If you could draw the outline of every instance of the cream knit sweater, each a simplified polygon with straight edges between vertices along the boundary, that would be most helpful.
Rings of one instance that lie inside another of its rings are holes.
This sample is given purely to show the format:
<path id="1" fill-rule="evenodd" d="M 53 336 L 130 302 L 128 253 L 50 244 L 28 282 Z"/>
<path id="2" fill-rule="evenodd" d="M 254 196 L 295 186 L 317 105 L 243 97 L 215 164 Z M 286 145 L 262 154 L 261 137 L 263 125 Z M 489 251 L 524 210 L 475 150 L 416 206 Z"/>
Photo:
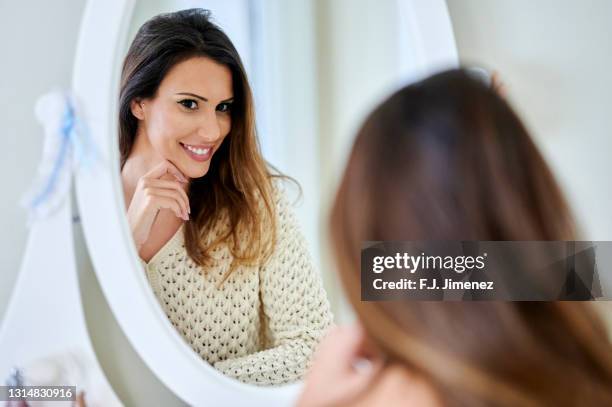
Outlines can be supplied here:
<path id="1" fill-rule="evenodd" d="M 231 255 L 227 246 L 218 247 L 211 253 L 217 261 L 217 266 L 203 270 L 188 257 L 184 246 L 183 225 L 148 263 L 141 260 L 152 288 L 168 318 L 185 339 L 200 356 L 226 375 L 247 383 L 262 385 L 276 385 L 300 380 L 308 367 L 314 349 L 333 320 L 328 301 L 320 276 L 314 268 L 297 221 L 280 187 L 275 186 L 274 192 L 277 214 L 277 243 L 273 253 L 266 263 L 258 267 L 238 266 L 218 289 L 216 284 L 229 268 Z M 210 241 L 223 230 L 224 222 L 218 222 L 210 237 Z"/>

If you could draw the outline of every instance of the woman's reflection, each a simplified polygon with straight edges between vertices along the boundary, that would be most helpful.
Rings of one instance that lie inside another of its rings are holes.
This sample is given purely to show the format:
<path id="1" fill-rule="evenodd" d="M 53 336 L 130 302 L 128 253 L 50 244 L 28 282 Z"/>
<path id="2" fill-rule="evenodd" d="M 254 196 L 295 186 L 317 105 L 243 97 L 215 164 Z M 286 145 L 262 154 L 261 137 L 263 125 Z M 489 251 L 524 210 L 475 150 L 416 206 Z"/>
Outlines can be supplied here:
<path id="1" fill-rule="evenodd" d="M 119 138 L 122 178 L 129 223 L 141 260 L 153 289 L 169 319 L 197 353 L 224 373 L 245 382 L 264 385 L 280 384 L 301 379 L 313 349 L 332 322 L 329 304 L 319 276 L 314 268 L 296 219 L 284 195 L 280 181 L 287 177 L 271 170 L 262 157 L 256 139 L 253 98 L 241 60 L 230 40 L 210 19 L 209 13 L 200 8 L 155 16 L 141 27 L 129 49 L 122 69 L 119 121 Z"/>

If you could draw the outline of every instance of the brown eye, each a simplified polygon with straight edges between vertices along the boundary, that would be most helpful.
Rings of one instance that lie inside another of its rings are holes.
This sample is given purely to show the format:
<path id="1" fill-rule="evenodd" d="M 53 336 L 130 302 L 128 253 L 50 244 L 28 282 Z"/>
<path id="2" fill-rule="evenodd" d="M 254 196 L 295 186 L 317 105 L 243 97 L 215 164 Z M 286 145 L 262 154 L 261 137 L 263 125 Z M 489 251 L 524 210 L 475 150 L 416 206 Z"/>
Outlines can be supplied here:
<path id="1" fill-rule="evenodd" d="M 178 103 L 190 110 L 194 110 L 197 109 L 198 105 L 196 101 L 192 99 L 185 99 L 178 102 Z"/>
<path id="2" fill-rule="evenodd" d="M 232 103 L 230 102 L 225 102 L 218 105 L 216 110 L 222 112 L 227 112 L 231 111 Z"/>

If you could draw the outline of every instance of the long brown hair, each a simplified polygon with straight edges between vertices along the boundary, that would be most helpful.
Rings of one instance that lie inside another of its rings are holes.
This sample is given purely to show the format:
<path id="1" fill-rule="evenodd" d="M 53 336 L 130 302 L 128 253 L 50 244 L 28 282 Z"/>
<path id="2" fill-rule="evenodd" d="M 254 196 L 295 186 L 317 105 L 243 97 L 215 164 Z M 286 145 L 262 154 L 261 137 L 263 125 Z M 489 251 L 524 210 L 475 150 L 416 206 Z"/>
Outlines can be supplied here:
<path id="1" fill-rule="evenodd" d="M 332 209 L 331 232 L 340 276 L 349 298 L 368 334 L 393 363 L 398 363 L 427 378 L 445 405 L 476 406 L 612 405 L 612 347 L 604 325 L 588 303 L 568 302 L 360 302 L 360 249 L 363 241 L 403 240 L 574 240 L 577 232 L 569 208 L 552 174 L 520 120 L 507 103 L 492 90 L 462 70 L 451 70 L 397 91 L 369 116 L 357 136 Z"/>
<path id="2" fill-rule="evenodd" d="M 234 90 L 234 101 L 232 109 L 232 126 L 230 132 L 212 159 L 209 171 L 205 176 L 191 181 L 189 195 L 192 221 L 186 223 L 184 233 L 186 250 L 192 260 L 203 267 L 213 264 L 212 250 L 220 244 L 227 244 L 233 257 L 230 271 L 224 275 L 224 280 L 240 264 L 253 264 L 264 262 L 271 254 L 276 241 L 275 209 L 272 194 L 272 178 L 287 178 L 264 161 L 258 143 L 252 94 L 240 56 L 226 34 L 212 22 L 208 11 L 196 8 L 158 15 L 147 21 L 138 31 L 125 57 L 121 77 L 119 117 L 119 141 L 121 169 L 125 163 L 135 142 L 138 122 L 131 112 L 130 103 L 133 99 L 153 97 L 166 74 L 176 64 L 192 57 L 203 56 L 228 67 L 231 71 Z M 223 232 L 211 240 L 211 229 L 223 225 Z"/>

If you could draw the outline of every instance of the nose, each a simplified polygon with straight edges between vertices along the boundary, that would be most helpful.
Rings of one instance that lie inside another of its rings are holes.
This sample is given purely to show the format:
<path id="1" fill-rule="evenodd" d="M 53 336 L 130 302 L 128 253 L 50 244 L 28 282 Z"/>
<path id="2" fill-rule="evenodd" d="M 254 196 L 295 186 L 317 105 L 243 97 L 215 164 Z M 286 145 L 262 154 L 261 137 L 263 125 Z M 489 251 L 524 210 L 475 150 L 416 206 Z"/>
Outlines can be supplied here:
<path id="1" fill-rule="evenodd" d="M 197 133 L 199 137 L 203 142 L 208 143 L 212 143 L 217 142 L 221 135 L 221 131 L 219 122 L 215 111 L 206 113 L 199 124 Z"/>

